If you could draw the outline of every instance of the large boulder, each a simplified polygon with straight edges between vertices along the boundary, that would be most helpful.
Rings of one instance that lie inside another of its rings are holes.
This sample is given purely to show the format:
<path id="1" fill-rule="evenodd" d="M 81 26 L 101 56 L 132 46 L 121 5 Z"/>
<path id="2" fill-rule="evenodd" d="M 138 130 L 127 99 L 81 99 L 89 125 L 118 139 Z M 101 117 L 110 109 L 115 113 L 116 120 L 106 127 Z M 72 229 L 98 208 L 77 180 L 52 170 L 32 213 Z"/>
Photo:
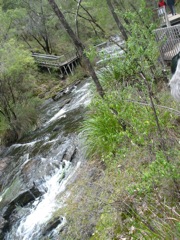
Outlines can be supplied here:
<path id="1" fill-rule="evenodd" d="M 29 203 L 29 202 L 33 201 L 38 197 L 42 195 L 42 194 L 35 185 L 30 189 L 27 189 L 26 191 L 19 193 L 20 194 L 7 205 L 3 214 L 3 218 L 7 220 L 9 220 L 9 218 L 17 206 L 19 206 L 23 207 Z"/>
<path id="2" fill-rule="evenodd" d="M 16 209 L 18 206 L 23 207 L 25 206 L 32 201 L 33 201 L 38 197 L 42 195 L 42 194 L 35 185 L 30 189 L 28 189 L 23 192 L 22 192 L 4 207 L 2 211 L 2 215 L 0 218 L 0 240 L 2 239 L 3 240 L 6 233 L 10 228 L 13 222 L 13 217 L 16 216 Z"/>

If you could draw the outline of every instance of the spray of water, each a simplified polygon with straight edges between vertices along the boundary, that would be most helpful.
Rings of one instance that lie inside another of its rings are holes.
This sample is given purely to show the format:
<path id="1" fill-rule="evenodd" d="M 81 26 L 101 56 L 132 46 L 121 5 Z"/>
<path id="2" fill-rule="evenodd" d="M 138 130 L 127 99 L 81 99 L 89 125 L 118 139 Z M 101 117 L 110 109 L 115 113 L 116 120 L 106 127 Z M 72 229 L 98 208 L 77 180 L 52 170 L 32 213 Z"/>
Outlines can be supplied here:
<path id="1" fill-rule="evenodd" d="M 46 191 L 44 195 L 40 198 L 36 199 L 33 203 L 31 207 L 30 213 L 28 216 L 24 216 L 21 220 L 19 227 L 17 228 L 16 235 L 17 238 L 23 240 L 28 240 L 41 239 L 37 236 L 39 236 L 43 228 L 42 226 L 50 220 L 52 216 L 55 211 L 63 206 L 66 199 L 70 196 L 70 192 L 66 191 L 61 198 L 60 204 L 57 199 L 56 199 L 58 195 L 63 193 L 65 191 L 67 184 L 72 176 L 73 176 L 79 167 L 80 165 L 80 161 L 72 171 L 71 163 L 63 159 L 64 164 L 60 168 L 53 176 L 48 178 L 45 183 L 41 186 L 41 190 Z M 64 225 L 66 220 L 62 217 L 61 221 L 60 226 Z"/>

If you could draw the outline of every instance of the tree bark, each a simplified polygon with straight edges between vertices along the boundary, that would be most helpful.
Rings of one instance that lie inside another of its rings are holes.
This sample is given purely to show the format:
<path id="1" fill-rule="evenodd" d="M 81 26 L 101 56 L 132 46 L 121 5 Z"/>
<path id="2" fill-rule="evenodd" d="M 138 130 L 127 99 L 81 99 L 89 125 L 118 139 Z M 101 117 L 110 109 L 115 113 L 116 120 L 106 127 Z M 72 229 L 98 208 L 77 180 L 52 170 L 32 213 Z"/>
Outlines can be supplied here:
<path id="1" fill-rule="evenodd" d="M 81 41 L 80 40 L 75 34 L 70 26 L 66 20 L 62 12 L 57 5 L 54 0 L 48 0 L 48 1 L 52 8 L 55 13 L 59 19 L 61 23 L 72 40 L 77 49 L 79 54 L 84 57 L 84 61 L 93 80 L 96 86 L 97 91 L 102 98 L 104 95 L 104 91 L 95 72 L 93 67 L 88 58 L 84 52 L 85 48 Z"/>
<path id="2" fill-rule="evenodd" d="M 81 3 L 83 2 L 81 1 L 80 0 L 79 5 L 87 14 L 90 18 L 91 19 L 85 19 L 88 20 L 90 22 L 92 22 L 96 27 L 100 29 L 103 35 L 105 35 L 105 32 L 103 28 L 98 24 L 96 20 L 89 12 Z M 84 16 L 80 16 L 80 14 L 77 15 L 81 17 L 82 17 Z M 73 0 L 77 2 L 79 0 Z"/>
<path id="3" fill-rule="evenodd" d="M 120 21 L 117 15 L 111 2 L 111 0 L 106 0 L 107 4 L 112 15 L 119 29 L 122 34 L 123 37 L 126 42 L 128 38 L 128 37 L 126 33 L 126 31 L 123 25 Z"/>
<path id="4" fill-rule="evenodd" d="M 82 0 L 78 0 L 77 4 L 77 8 L 75 18 L 76 32 L 77 37 L 79 37 L 79 27 L 78 24 L 79 26 L 78 21 L 78 15 L 80 7 L 80 4 Z"/>

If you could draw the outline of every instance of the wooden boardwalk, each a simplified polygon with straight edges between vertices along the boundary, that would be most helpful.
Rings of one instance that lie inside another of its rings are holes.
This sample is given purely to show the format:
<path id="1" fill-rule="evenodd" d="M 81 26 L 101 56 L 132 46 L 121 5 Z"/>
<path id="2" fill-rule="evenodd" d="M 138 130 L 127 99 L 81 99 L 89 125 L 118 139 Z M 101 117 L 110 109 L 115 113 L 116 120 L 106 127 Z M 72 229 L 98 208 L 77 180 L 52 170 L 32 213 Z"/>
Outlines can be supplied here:
<path id="1" fill-rule="evenodd" d="M 173 26 L 179 24 L 180 24 L 180 14 L 177 14 L 173 16 L 172 14 L 169 14 L 167 15 L 171 26 Z"/>
<path id="2" fill-rule="evenodd" d="M 180 24 L 180 14 L 173 15 L 171 14 L 164 14 L 164 16 L 162 16 L 161 21 L 161 27 L 166 27 L 173 26 L 179 24 Z"/>
<path id="3" fill-rule="evenodd" d="M 37 53 L 33 53 L 32 55 L 34 58 L 38 66 L 45 67 L 50 71 L 51 68 L 59 69 L 63 77 L 65 75 L 73 74 L 74 68 L 78 65 L 80 60 L 80 56 L 79 56 L 73 51 L 60 56 L 52 55 L 41 54 Z"/>

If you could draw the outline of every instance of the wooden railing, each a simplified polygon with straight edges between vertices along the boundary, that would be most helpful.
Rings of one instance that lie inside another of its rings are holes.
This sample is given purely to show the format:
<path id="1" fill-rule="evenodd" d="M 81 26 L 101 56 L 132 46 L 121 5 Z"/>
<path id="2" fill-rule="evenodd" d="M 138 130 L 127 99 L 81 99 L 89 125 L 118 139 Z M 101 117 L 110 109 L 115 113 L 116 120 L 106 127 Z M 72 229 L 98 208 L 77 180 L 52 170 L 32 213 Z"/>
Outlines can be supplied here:
<path id="1" fill-rule="evenodd" d="M 156 29 L 154 32 L 156 40 L 159 44 L 161 58 L 165 61 L 167 61 L 171 60 L 173 56 L 180 52 L 180 25 L 174 25 L 176 26 L 172 26 L 163 28 Z"/>
<path id="2" fill-rule="evenodd" d="M 57 67 L 57 68 L 65 65 L 74 61 L 79 58 L 75 51 L 71 51 L 73 52 L 70 52 L 60 56 L 52 55 L 41 54 L 37 53 L 33 53 L 32 55 L 34 58 L 37 64 L 41 66 L 52 67 Z"/>

